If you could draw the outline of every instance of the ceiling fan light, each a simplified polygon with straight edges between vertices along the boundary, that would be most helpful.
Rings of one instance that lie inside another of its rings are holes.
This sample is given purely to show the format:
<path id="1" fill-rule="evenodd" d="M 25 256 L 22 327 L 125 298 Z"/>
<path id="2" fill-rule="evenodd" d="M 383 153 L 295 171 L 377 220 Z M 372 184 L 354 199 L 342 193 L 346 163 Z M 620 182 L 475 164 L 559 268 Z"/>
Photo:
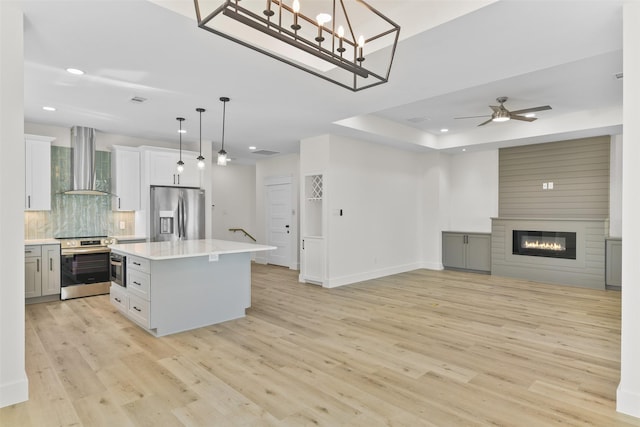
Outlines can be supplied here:
<path id="1" fill-rule="evenodd" d="M 492 121 L 497 122 L 502 122 L 509 121 L 510 119 L 509 113 L 506 111 L 501 111 L 503 110 L 499 111 L 496 111 L 492 117 Z"/>

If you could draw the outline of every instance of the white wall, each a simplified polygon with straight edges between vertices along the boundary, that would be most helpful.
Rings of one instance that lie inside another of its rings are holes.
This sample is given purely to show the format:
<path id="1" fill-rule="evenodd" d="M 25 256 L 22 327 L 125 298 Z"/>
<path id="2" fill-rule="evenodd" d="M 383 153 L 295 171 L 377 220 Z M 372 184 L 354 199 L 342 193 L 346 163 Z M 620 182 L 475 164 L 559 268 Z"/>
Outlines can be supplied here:
<path id="1" fill-rule="evenodd" d="M 385 146 L 336 136 L 330 136 L 330 168 L 327 172 L 327 183 L 326 187 L 328 239 L 328 279 L 326 285 L 331 287 L 366 279 L 419 268 L 421 242 L 419 229 L 421 206 L 421 182 L 422 170 L 420 156 Z"/>
<path id="2" fill-rule="evenodd" d="M 640 309 L 640 262 L 640 246 L 631 243 L 640 240 L 640 199 L 637 194 L 640 183 L 640 169 L 637 164 L 640 157 L 640 123 L 637 118 L 640 113 L 640 25 L 640 2 L 626 1 L 623 8 L 623 41 L 624 59 L 623 63 L 624 83 L 623 93 L 624 115 L 624 144 L 623 171 L 622 237 L 623 241 L 622 252 L 622 317 L 621 340 L 621 379 L 617 392 L 617 410 L 640 418 Z"/>
<path id="3" fill-rule="evenodd" d="M 227 166 L 213 166 L 212 173 L 212 201 L 213 207 L 209 207 L 212 211 L 212 222 L 213 238 L 218 239 L 254 243 L 241 232 L 230 232 L 229 228 L 242 228 L 255 237 L 257 237 L 256 218 L 256 169 L 254 165 L 239 165 L 229 162 Z"/>
<path id="4" fill-rule="evenodd" d="M 421 267 L 431 269 L 442 269 L 441 242 L 441 232 L 448 229 L 449 220 L 450 192 L 450 168 L 451 156 L 447 154 L 438 152 L 432 152 L 421 155 L 421 164 L 422 170 L 420 195 L 421 203 L 420 219 L 418 224 L 421 238 L 421 250 L 420 255 Z"/>
<path id="5" fill-rule="evenodd" d="M 292 196 L 291 205 L 295 210 L 293 214 L 290 239 L 291 246 L 289 268 L 293 269 L 297 269 L 299 265 L 299 228 L 300 224 L 298 211 L 299 203 L 300 156 L 297 154 L 290 154 L 261 160 L 256 163 L 256 178 L 255 182 L 256 200 L 256 234 L 255 236 L 259 243 L 267 243 L 266 230 L 266 218 L 267 212 L 266 208 L 265 185 L 265 180 L 269 178 L 280 177 L 291 177 L 292 183 Z M 262 263 L 266 263 L 268 254 L 265 251 L 256 253 L 256 262 Z"/>
<path id="6" fill-rule="evenodd" d="M 23 31 L 23 14 L 13 3 L 0 1 L 0 94 L 0 156 L 2 163 L 0 170 L 0 224 L 0 289 L 0 407 L 28 400 L 28 381 L 25 370 L 24 275 L 24 215 L 23 211 L 25 164 L 24 132 Z"/>
<path id="7" fill-rule="evenodd" d="M 478 232 L 491 233 L 491 222 L 490 218 L 498 216 L 498 193 L 499 159 L 498 150 L 490 150 L 452 155 L 450 159 L 449 182 L 449 211 L 447 229 L 451 231 Z"/>

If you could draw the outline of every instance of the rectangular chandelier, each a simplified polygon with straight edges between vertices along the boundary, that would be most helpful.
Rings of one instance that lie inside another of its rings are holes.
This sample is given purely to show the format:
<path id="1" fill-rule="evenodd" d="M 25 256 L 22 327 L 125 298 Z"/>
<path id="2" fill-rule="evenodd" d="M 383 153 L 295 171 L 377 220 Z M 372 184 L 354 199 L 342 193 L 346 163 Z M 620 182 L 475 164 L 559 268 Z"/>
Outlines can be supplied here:
<path id="1" fill-rule="evenodd" d="M 401 27 L 362 0 L 225 0 L 220 5 L 220 0 L 194 0 L 199 27 L 350 90 L 357 91 L 379 85 L 388 81 Z"/>

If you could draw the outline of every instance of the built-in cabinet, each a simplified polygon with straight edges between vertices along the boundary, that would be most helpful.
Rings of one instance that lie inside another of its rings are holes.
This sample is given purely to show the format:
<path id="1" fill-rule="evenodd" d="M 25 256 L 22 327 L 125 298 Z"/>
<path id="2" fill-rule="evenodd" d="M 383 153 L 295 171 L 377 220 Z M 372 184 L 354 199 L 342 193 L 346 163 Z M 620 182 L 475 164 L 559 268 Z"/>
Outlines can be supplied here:
<path id="1" fill-rule="evenodd" d="M 609 238 L 605 240 L 605 286 L 621 287 L 622 283 L 622 240 L 618 238 Z"/>
<path id="2" fill-rule="evenodd" d="M 306 237 L 302 239 L 302 270 L 303 278 L 305 282 L 321 284 L 324 280 L 324 269 L 325 265 L 324 248 L 324 239 L 321 237 Z"/>
<path id="3" fill-rule="evenodd" d="M 46 210 L 51 210 L 51 143 L 54 138 L 31 135 L 25 135 L 25 194 L 24 209 L 29 211 Z"/>
<path id="4" fill-rule="evenodd" d="M 177 163 L 180 158 L 180 154 L 178 150 L 151 150 L 147 152 L 148 160 L 148 176 L 150 185 L 182 186 L 183 187 L 200 187 L 200 170 L 197 165 L 197 159 L 198 153 L 186 151 L 182 151 L 182 160 L 184 163 L 184 170 L 181 174 L 177 172 Z"/>
<path id="5" fill-rule="evenodd" d="M 113 146 L 111 154 L 111 172 L 112 192 L 114 195 L 112 209 L 116 211 L 131 211 L 140 209 L 140 199 L 141 177 L 140 175 L 141 165 L 140 151 L 136 148 L 117 146 Z"/>
<path id="6" fill-rule="evenodd" d="M 56 295 L 60 295 L 60 245 L 54 244 L 50 245 L 25 245 L 25 299 L 34 298 L 43 296 Z"/>
<path id="7" fill-rule="evenodd" d="M 445 268 L 477 271 L 482 272 L 491 272 L 491 235 L 487 233 L 442 232 L 442 263 Z"/>
<path id="8" fill-rule="evenodd" d="M 304 282 L 323 284 L 325 277 L 326 266 L 325 247 L 325 239 L 323 231 L 324 205 L 324 180 L 322 174 L 305 175 L 303 182 L 303 192 L 304 196 L 303 205 L 303 214 L 301 252 L 301 269 L 300 280 Z"/>

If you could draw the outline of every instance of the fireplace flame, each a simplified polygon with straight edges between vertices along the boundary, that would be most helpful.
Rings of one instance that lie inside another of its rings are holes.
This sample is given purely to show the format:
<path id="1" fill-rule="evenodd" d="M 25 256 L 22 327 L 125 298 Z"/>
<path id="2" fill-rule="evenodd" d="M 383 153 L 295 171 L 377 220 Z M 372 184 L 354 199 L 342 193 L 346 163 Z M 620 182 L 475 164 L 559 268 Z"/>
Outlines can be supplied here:
<path id="1" fill-rule="evenodd" d="M 556 251 L 564 251 L 566 247 L 556 242 L 541 242 L 537 240 L 535 241 L 529 241 L 525 240 L 523 243 L 523 247 L 529 249 L 536 249 Z"/>

